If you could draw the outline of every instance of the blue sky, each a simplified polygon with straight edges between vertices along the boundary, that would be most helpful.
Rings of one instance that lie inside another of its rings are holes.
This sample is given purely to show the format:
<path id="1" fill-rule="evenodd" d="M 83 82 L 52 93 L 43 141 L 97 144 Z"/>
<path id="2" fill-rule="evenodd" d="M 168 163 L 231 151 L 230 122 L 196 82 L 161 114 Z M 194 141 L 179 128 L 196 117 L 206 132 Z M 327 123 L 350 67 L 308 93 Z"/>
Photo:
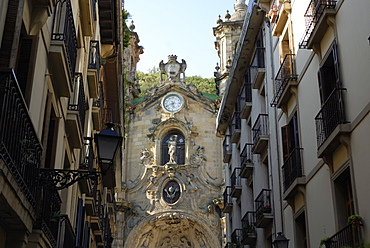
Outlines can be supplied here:
<path id="1" fill-rule="evenodd" d="M 187 68 L 185 72 L 186 76 L 192 76 L 196 75 L 205 78 L 213 78 L 214 67 L 219 60 L 214 45 L 215 38 L 212 29 L 215 25 L 219 14 L 223 20 L 227 10 L 234 14 L 234 7 L 235 0 L 188 0 L 184 1 L 174 0 L 125 0 L 125 9 L 131 14 L 131 18 L 134 22 L 135 30 L 138 34 L 140 39 L 140 43 L 144 48 L 144 53 L 140 57 L 140 61 L 138 64 L 138 71 L 146 72 L 153 67 L 158 67 L 159 62 L 162 60 L 167 63 L 167 56 L 173 54 L 178 56 L 178 62 L 182 59 L 186 60 Z M 128 25 L 132 22 L 130 19 Z"/>

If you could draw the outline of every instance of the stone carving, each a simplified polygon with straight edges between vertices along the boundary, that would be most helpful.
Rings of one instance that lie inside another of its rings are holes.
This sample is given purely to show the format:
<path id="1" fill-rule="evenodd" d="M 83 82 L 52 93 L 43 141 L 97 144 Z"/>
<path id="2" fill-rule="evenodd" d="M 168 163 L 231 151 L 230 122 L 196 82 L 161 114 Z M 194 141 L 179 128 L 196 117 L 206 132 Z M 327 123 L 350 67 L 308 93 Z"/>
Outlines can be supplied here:
<path id="1" fill-rule="evenodd" d="M 144 148 L 143 150 L 142 148 L 140 159 L 142 165 L 149 165 L 152 161 L 153 156 L 152 155 L 151 151 L 148 150 L 148 148 Z"/>
<path id="2" fill-rule="evenodd" d="M 205 148 L 202 146 L 198 145 L 195 149 L 195 152 L 191 156 L 190 162 L 192 166 L 197 166 L 204 165 L 207 160 L 207 158 L 205 154 L 204 155 Z"/>
<path id="3" fill-rule="evenodd" d="M 177 135 L 172 135 L 170 138 L 170 139 L 168 143 L 168 151 L 169 157 L 170 155 L 169 161 L 168 163 L 172 164 L 176 164 L 175 158 L 176 156 L 176 151 L 177 139 Z"/>
<path id="4" fill-rule="evenodd" d="M 181 63 L 180 64 L 177 60 L 177 56 L 175 55 L 169 55 L 168 57 L 168 61 L 167 63 L 163 63 L 163 59 L 160 63 L 159 66 L 161 73 L 161 79 L 162 83 L 164 81 L 163 76 L 164 73 L 167 77 L 168 82 L 180 82 L 180 76 L 181 72 L 183 75 L 182 79 L 185 79 L 185 72 L 187 65 L 186 66 L 186 62 L 183 58 Z"/>

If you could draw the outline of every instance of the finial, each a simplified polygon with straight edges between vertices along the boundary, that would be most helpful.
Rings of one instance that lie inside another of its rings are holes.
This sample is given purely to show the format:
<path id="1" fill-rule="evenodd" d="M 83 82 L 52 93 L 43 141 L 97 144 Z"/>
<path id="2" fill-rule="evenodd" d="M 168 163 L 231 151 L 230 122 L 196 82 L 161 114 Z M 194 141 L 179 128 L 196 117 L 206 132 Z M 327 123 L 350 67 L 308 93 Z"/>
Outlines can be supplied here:
<path id="1" fill-rule="evenodd" d="M 216 64 L 215 70 L 216 68 L 217 73 L 220 69 L 218 61 Z"/>
<path id="2" fill-rule="evenodd" d="M 217 24 L 221 24 L 223 22 L 221 18 L 221 15 L 217 16 L 219 17 L 217 21 L 216 22 Z"/>
<path id="3" fill-rule="evenodd" d="M 229 20 L 231 17 L 230 13 L 229 15 L 229 10 L 227 10 L 227 12 L 225 16 L 225 19 Z"/>
<path id="4" fill-rule="evenodd" d="M 131 24 L 129 27 L 129 28 L 132 32 L 135 28 L 134 22 L 132 19 Z"/>

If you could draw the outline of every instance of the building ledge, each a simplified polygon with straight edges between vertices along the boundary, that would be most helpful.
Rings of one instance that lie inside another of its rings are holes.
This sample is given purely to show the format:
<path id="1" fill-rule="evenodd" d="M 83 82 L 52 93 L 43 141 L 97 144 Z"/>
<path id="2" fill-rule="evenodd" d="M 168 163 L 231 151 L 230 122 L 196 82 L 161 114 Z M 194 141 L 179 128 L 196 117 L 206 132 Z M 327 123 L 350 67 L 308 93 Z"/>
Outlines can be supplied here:
<path id="1" fill-rule="evenodd" d="M 351 131 L 351 125 L 347 123 L 348 124 L 339 124 L 325 141 L 322 145 L 318 148 L 317 155 L 318 158 L 322 158 L 327 155 L 331 155 L 341 143 L 341 141 L 342 137 L 348 135 Z"/>

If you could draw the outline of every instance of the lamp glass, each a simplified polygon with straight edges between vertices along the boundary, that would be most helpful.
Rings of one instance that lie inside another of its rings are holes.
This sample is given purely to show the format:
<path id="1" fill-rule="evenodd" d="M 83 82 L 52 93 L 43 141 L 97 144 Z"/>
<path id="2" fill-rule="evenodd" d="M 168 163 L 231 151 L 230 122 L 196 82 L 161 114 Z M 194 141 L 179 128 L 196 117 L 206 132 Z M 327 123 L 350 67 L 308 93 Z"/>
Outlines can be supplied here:
<path id="1" fill-rule="evenodd" d="M 98 157 L 101 163 L 107 163 L 111 164 L 113 161 L 117 148 L 121 145 L 122 139 L 122 137 L 118 135 L 115 131 L 106 129 L 103 129 L 99 134 L 95 134 L 94 138 L 97 145 L 98 153 Z"/>
<path id="2" fill-rule="evenodd" d="M 275 248 L 288 248 L 289 243 L 289 239 L 288 239 L 280 232 L 279 232 L 277 237 L 276 238 L 273 243 Z"/>

